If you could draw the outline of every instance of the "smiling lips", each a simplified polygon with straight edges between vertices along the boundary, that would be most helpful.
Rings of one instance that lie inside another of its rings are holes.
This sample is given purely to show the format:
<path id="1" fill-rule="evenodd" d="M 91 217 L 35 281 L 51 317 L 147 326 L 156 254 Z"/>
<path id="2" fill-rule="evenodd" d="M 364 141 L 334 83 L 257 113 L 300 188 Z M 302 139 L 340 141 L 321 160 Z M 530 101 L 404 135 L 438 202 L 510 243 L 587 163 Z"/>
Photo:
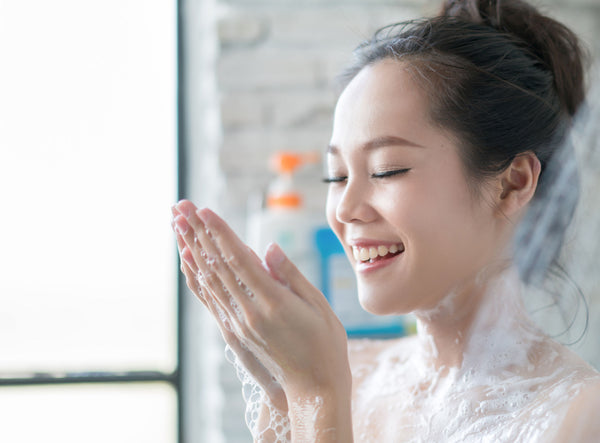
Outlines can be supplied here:
<path id="1" fill-rule="evenodd" d="M 353 255 L 356 261 L 361 262 L 369 262 L 371 263 L 382 258 L 390 258 L 404 251 L 404 246 L 401 242 L 400 244 L 393 244 L 389 246 L 382 245 L 366 247 L 352 246 Z"/>

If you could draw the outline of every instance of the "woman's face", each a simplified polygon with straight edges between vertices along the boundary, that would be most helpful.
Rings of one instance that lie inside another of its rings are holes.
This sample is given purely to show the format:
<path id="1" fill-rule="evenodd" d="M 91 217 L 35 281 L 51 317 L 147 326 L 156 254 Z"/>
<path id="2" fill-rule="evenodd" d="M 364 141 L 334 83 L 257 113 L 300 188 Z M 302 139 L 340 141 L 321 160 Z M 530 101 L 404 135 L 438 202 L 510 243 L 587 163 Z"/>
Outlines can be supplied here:
<path id="1" fill-rule="evenodd" d="M 401 62 L 385 60 L 363 69 L 350 83 L 339 98 L 335 112 L 333 132 L 327 156 L 328 176 L 335 181 L 328 186 L 327 215 L 330 225 L 342 243 L 356 273 L 361 304 L 366 310 L 378 314 L 390 314 L 432 309 L 447 295 L 472 282 L 484 267 L 494 260 L 504 248 L 497 212 L 484 193 L 476 198 L 469 189 L 456 145 L 448 133 L 432 124 L 428 117 L 428 103 L 425 95 Z"/>

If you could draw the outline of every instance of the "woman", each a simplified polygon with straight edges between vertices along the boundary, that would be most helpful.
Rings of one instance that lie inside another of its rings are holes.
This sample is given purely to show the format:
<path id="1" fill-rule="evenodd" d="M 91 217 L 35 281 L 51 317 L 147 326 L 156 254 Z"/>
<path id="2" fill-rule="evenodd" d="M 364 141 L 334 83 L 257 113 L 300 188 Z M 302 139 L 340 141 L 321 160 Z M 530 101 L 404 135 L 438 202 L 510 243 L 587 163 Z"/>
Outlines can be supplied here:
<path id="1" fill-rule="evenodd" d="M 174 223 L 187 284 L 214 316 L 228 345 L 259 387 L 252 399 L 250 423 L 256 441 L 340 442 L 437 441 L 598 441 L 600 428 L 594 415 L 600 406 L 600 375 L 574 354 L 542 333 L 528 318 L 520 298 L 520 276 L 514 260 L 513 240 L 520 219 L 553 179 L 545 174 L 584 96 L 582 57 L 577 38 L 567 29 L 521 1 L 446 1 L 441 17 L 387 27 L 357 50 L 357 63 L 347 71 L 345 87 L 337 103 L 331 140 L 327 153 L 328 175 L 327 217 L 355 269 L 361 306 L 379 315 L 414 313 L 418 320 L 418 335 L 397 340 L 348 342 L 343 328 L 320 292 L 309 284 L 275 244 L 269 248 L 263 262 L 239 241 L 223 220 L 207 209 L 199 210 L 184 200 L 174 207 Z"/>

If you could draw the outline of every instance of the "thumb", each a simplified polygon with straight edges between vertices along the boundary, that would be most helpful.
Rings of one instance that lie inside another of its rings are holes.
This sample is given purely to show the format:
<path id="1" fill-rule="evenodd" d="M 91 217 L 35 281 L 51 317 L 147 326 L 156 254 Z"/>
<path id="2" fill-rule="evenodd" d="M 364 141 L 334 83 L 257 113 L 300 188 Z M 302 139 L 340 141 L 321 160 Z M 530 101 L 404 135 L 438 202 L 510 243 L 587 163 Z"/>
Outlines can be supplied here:
<path id="1" fill-rule="evenodd" d="M 296 294 L 304 298 L 308 295 L 308 290 L 314 290 L 316 289 L 299 270 L 289 258 L 285 254 L 278 244 L 272 243 L 268 246 L 265 256 L 265 262 L 272 276 L 282 283 L 290 288 Z"/>

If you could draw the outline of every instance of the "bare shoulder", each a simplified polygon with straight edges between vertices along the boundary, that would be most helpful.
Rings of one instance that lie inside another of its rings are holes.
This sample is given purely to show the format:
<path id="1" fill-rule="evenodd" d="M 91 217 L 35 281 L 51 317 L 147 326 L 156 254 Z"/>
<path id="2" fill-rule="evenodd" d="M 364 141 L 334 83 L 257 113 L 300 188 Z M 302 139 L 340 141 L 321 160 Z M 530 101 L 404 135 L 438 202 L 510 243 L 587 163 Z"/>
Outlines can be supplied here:
<path id="1" fill-rule="evenodd" d="M 556 437 L 555 441 L 559 442 L 574 441 L 584 443 L 588 442 L 593 443 L 600 441 L 600 375 L 585 382 L 579 393 L 570 404 L 568 411 Z"/>

